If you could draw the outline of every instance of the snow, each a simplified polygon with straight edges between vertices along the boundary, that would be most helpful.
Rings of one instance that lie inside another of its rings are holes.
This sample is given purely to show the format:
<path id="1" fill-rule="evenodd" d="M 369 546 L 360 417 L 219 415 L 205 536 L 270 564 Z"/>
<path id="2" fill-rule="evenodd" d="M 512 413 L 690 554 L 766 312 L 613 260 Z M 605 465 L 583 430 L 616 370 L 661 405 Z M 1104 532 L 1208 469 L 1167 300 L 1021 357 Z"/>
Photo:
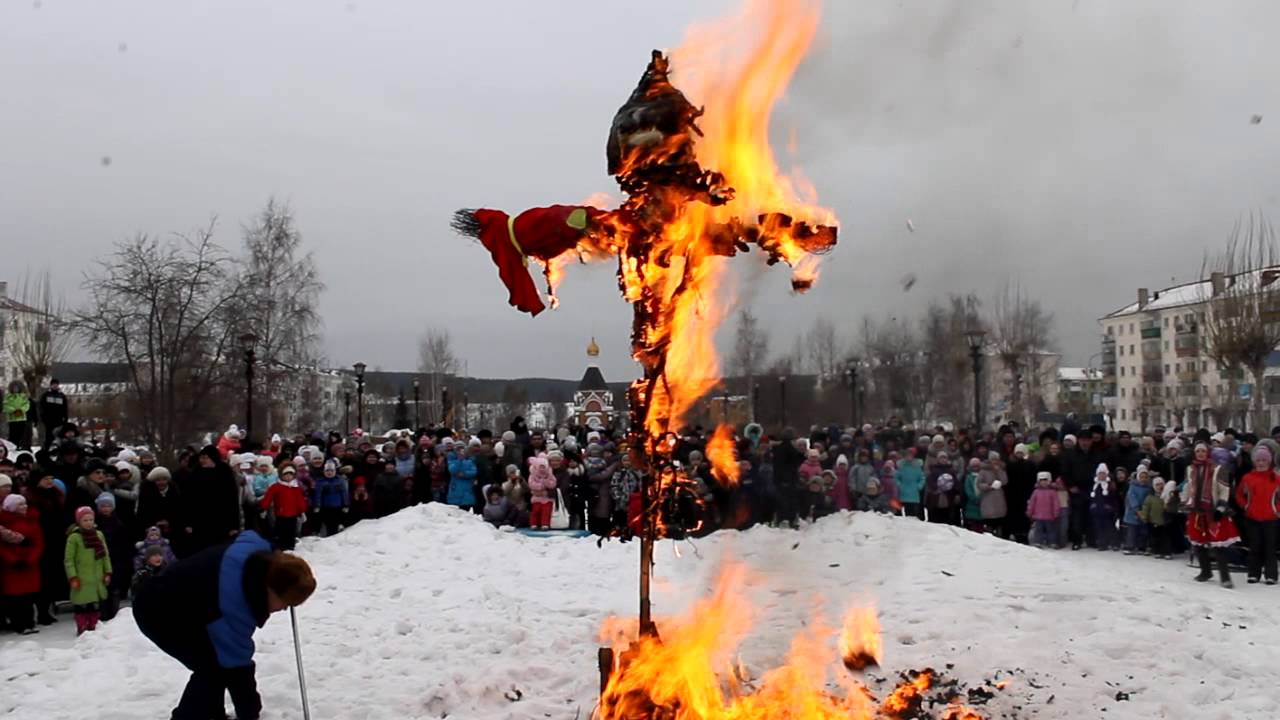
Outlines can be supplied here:
<path id="1" fill-rule="evenodd" d="M 740 652 L 755 674 L 781 661 L 790 639 L 810 620 L 818 597 L 835 616 L 850 603 L 874 601 L 884 628 L 886 672 L 955 663 L 949 674 L 973 685 L 999 671 L 1024 670 L 987 711 L 994 716 L 1020 704 L 1022 718 L 1272 718 L 1277 697 L 1269 668 L 1280 666 L 1280 620 L 1274 610 L 1280 591 L 1259 585 L 1230 590 L 1194 583 L 1186 563 L 1104 553 L 1037 550 L 947 527 L 861 513 L 831 517 L 798 532 L 761 528 L 681 544 L 678 559 L 669 540 L 658 547 L 654 612 L 676 613 L 713 586 L 722 559 L 732 557 L 752 569 L 749 593 L 760 614 L 754 632 Z M 300 547 L 320 579 L 318 594 L 298 611 L 313 717 L 350 720 L 392 718 L 589 718 L 597 688 L 596 633 L 607 615 L 634 613 L 638 544 L 607 543 L 599 550 L 593 539 L 537 538 L 497 531 L 456 510 L 431 504 L 358 526 L 330 540 L 304 540 Z M 120 618 L 68 646 L 8 638 L 0 648 L 0 718 L 166 718 L 186 679 L 183 669 L 139 635 L 126 608 Z M 258 635 L 258 678 L 268 719 L 301 717 L 288 617 L 277 614 Z"/>

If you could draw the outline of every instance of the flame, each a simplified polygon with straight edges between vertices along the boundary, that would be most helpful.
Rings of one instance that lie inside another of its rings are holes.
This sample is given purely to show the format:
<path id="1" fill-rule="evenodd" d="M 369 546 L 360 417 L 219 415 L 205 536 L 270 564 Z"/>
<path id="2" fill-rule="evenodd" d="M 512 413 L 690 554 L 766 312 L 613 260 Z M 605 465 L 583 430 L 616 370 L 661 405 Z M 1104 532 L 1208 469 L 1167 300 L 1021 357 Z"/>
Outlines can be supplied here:
<path id="1" fill-rule="evenodd" d="M 693 103 L 706 109 L 698 123 L 704 135 L 694 141 L 699 162 L 724 174 L 725 184 L 734 188 L 733 199 L 724 204 L 681 203 L 675 217 L 665 226 L 660 250 L 649 254 L 646 263 L 631 257 L 621 263 L 620 273 L 624 296 L 631 302 L 670 303 L 668 316 L 653 336 L 644 338 L 644 348 L 665 349 L 665 383 L 655 388 L 646 428 L 651 436 L 677 429 L 699 398 L 712 389 L 721 373 L 712 337 L 731 309 L 721 293 L 725 263 L 714 250 L 714 229 L 734 222 L 761 227 L 784 260 L 793 267 L 793 286 L 801 290 L 816 281 L 818 258 L 806 247 L 797 221 L 835 225 L 834 212 L 817 206 L 812 186 L 797 174 L 787 175 L 778 169 L 769 140 L 770 115 L 816 36 L 821 13 L 819 0 L 749 0 L 737 15 L 689 31 L 683 44 L 670 54 L 681 87 Z M 636 357 L 643 363 L 644 349 Z"/>
<path id="2" fill-rule="evenodd" d="M 852 671 L 861 671 L 869 667 L 879 666 L 882 660 L 882 648 L 880 626 L 875 610 L 871 608 L 853 608 L 846 615 L 839 645 L 840 653 L 845 666 Z"/>
<path id="3" fill-rule="evenodd" d="M 634 620 L 607 620 L 600 637 L 615 648 L 616 665 L 593 717 L 597 720 L 867 720 L 883 717 L 898 718 L 923 717 L 919 712 L 936 678 L 932 670 L 925 670 L 899 685 L 883 703 L 878 705 L 868 689 L 852 675 L 839 669 L 838 661 L 852 648 L 874 655 L 878 662 L 881 645 L 875 610 L 860 607 L 847 615 L 835 655 L 831 640 L 837 631 L 818 618 L 794 639 L 781 665 L 755 677 L 736 653 L 747 635 L 755 612 L 742 593 L 748 575 L 742 565 L 730 564 L 723 570 L 711 595 L 696 602 L 683 617 L 657 619 L 658 637 L 637 637 L 638 623 Z M 974 710 L 952 703 L 940 717 L 952 720 L 982 720 Z"/>
<path id="4" fill-rule="evenodd" d="M 740 480 L 740 470 L 737 457 L 737 450 L 732 427 L 723 423 L 716 430 L 706 446 L 706 456 L 712 467 L 713 473 L 717 480 L 726 487 L 736 487 Z"/>

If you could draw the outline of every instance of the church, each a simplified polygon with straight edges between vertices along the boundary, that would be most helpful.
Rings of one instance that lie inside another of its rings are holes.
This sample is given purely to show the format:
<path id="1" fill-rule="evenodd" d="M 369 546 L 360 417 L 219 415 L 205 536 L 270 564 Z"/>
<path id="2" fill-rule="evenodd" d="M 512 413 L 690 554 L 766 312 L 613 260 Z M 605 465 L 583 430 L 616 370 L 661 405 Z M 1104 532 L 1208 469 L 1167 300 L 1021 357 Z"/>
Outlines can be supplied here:
<path id="1" fill-rule="evenodd" d="M 593 337 L 587 347 L 587 355 L 590 360 L 589 364 L 575 391 L 572 410 L 574 419 L 577 424 L 593 428 L 601 428 L 609 426 L 615 419 L 613 394 L 606 382 L 600 369 L 596 363 L 600 350 Z"/>

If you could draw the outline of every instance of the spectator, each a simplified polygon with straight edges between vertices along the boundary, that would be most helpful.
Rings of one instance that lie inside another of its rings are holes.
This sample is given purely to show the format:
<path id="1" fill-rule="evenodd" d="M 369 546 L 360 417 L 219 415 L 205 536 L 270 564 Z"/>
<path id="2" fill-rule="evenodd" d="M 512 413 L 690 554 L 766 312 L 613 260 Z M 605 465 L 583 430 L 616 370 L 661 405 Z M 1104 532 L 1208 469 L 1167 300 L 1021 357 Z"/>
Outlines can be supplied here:
<path id="1" fill-rule="evenodd" d="M 274 517 L 275 547 L 284 550 L 293 550 L 307 509 L 307 500 L 305 492 L 297 479 L 297 471 L 290 465 L 286 465 L 281 471 L 279 481 L 271 485 L 262 499 L 260 506 L 264 517 L 268 511 Z"/>
<path id="2" fill-rule="evenodd" d="M 35 627 L 36 606 L 41 587 L 41 559 L 44 548 L 44 537 L 38 518 L 30 513 L 26 499 L 21 494 L 9 494 L 0 505 L 0 593 L 3 597 L 5 615 L 9 629 L 24 636 L 38 632 Z"/>
<path id="3" fill-rule="evenodd" d="M 1198 443 L 1194 450 L 1194 458 L 1188 470 L 1184 504 L 1187 510 L 1186 531 L 1189 541 L 1194 548 L 1202 572 L 1194 579 L 1202 583 L 1212 579 L 1211 559 L 1218 564 L 1221 585 L 1226 588 L 1233 588 L 1225 548 L 1239 541 L 1239 534 L 1233 519 L 1227 512 L 1230 493 L 1229 478 L 1220 476 L 1221 466 L 1210 460 L 1210 449 L 1206 443 Z"/>
<path id="4" fill-rule="evenodd" d="M 4 417 L 8 425 L 8 439 L 19 448 L 26 448 L 31 446 L 31 433 L 29 419 L 29 415 L 31 408 L 31 401 L 25 386 L 21 381 L 15 380 L 9 384 L 7 392 L 4 397 L 3 406 Z"/>
<path id="5" fill-rule="evenodd" d="M 346 476 L 339 474 L 339 467 L 337 459 L 330 459 L 324 463 L 323 474 L 315 483 L 312 506 L 320 516 L 326 536 L 332 536 L 338 532 L 349 512 L 350 502 L 349 482 Z"/>
<path id="6" fill-rule="evenodd" d="M 43 448 L 51 446 L 58 431 L 67 423 L 69 415 L 69 405 L 66 395 L 61 391 L 60 382 L 56 379 L 51 379 L 49 387 L 39 398 L 39 418 L 45 429 Z"/>
<path id="7" fill-rule="evenodd" d="M 1270 450 L 1264 446 L 1258 446 L 1252 451 L 1253 470 L 1246 475 L 1236 491 L 1236 498 L 1244 513 L 1244 522 L 1249 545 L 1248 568 L 1248 584 L 1258 583 L 1265 573 L 1266 583 L 1271 586 L 1277 584 L 1277 546 L 1280 535 L 1280 477 L 1273 466 L 1273 458 Z"/>
<path id="8" fill-rule="evenodd" d="M 1061 510 L 1057 491 L 1053 486 L 1053 477 L 1049 471 L 1041 471 L 1037 473 L 1036 487 L 1027 503 L 1026 514 L 1035 525 L 1029 540 L 1039 547 L 1060 546 L 1058 518 Z"/>
<path id="9" fill-rule="evenodd" d="M 108 588 L 112 579 L 112 566 L 106 539 L 96 527 L 94 509 L 84 505 L 75 511 L 75 524 L 68 530 L 64 559 L 65 573 L 71 589 L 70 598 L 73 607 L 78 635 L 95 630 L 101 615 L 101 604 L 109 598 Z"/>

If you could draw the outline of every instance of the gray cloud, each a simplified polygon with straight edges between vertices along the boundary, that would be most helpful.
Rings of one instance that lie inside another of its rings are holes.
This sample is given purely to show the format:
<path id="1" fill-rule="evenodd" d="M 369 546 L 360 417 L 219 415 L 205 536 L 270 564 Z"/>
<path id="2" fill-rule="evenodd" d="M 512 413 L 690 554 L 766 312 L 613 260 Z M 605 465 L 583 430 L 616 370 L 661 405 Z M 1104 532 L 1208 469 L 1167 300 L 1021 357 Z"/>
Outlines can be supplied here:
<path id="1" fill-rule="evenodd" d="M 626 354 L 630 312 L 616 294 L 611 267 L 575 268 L 562 288 L 563 308 L 532 320 L 511 310 L 484 250 L 450 234 L 447 216 L 456 207 L 482 205 L 511 209 L 578 200 L 615 186 L 604 174 L 603 139 L 610 117 L 638 79 L 650 48 L 676 46 L 690 21 L 709 17 L 732 3 L 444 2 L 305 0 L 138 3 L 119 0 L 0 5 L 0 67 L 5 68 L 6 112 L 0 115 L 0 245 L 11 264 L 50 265 L 71 294 L 86 261 L 132 233 L 186 230 L 219 215 L 225 244 L 238 243 L 238 225 L 273 194 L 291 202 L 329 288 L 323 299 L 327 350 L 333 362 L 411 368 L 419 330 L 430 323 L 451 329 L 473 375 L 569 375 L 579 372 L 588 336 L 599 338 L 605 374 L 619 380 L 634 373 Z M 842 220 L 842 245 L 827 259 L 821 284 L 803 298 L 788 294 L 786 272 L 737 263 L 752 281 L 738 284 L 782 345 L 815 313 L 846 320 L 851 333 L 861 313 L 906 316 L 938 294 L 972 289 L 987 298 L 1012 276 L 1056 310 L 1063 348 L 1079 362 L 1095 351 L 1096 317 L 1131 300 L 1133 287 L 1189 278 L 1241 210 L 1276 210 L 1279 112 L 1269 87 L 1280 53 L 1266 32 L 1280 21 L 1280 6 L 1266 2 L 1048 0 L 1035 3 L 953 0 L 946 2 L 829 2 L 821 37 L 774 122 L 780 159 L 792 130 L 798 139 L 797 161 Z M 910 271 L 920 280 L 908 295 L 896 281 Z"/>

